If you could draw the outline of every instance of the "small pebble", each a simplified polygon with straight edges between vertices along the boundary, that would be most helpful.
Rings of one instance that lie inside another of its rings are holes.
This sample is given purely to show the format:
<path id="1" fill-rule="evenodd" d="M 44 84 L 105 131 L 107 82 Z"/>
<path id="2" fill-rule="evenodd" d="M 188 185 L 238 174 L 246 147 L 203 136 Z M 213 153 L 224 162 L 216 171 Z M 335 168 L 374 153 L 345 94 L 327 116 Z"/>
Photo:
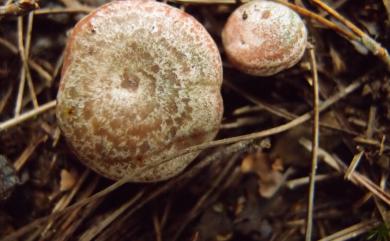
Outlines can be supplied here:
<path id="1" fill-rule="evenodd" d="M 14 190 L 15 186 L 19 184 L 19 179 L 13 166 L 4 156 L 0 155 L 0 201 L 1 201 L 5 200 L 11 196 L 13 190 Z"/>

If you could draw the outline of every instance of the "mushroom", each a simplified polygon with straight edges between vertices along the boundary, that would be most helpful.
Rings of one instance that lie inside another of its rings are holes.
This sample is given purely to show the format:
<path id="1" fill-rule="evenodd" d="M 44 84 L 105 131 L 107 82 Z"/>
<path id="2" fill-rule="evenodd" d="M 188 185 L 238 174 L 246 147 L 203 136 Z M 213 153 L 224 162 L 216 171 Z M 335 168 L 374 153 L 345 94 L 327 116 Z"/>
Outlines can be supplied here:
<path id="1" fill-rule="evenodd" d="M 223 29 L 222 36 L 223 45 L 227 56 L 231 63 L 238 69 L 246 73 L 257 76 L 269 76 L 291 67 L 299 61 L 303 55 L 307 44 L 307 30 L 302 20 L 297 13 L 285 6 L 274 2 L 259 0 L 255 0 L 241 6 L 232 13 Z"/>
<path id="2" fill-rule="evenodd" d="M 102 6 L 89 14 L 76 24 L 67 43 L 60 86 L 57 98 L 58 102 L 56 112 L 59 126 L 68 144 L 75 154 L 84 164 L 107 178 L 118 179 L 125 177 L 134 182 L 148 182 L 165 180 L 181 172 L 200 152 L 195 152 L 180 156 L 176 155 L 179 151 L 191 146 L 212 140 L 218 132 L 223 112 L 223 104 L 220 92 L 222 81 L 222 65 L 220 55 L 215 43 L 204 27 L 191 16 L 176 8 L 155 1 L 134 0 L 130 1 L 115 1 Z M 161 164 L 161 161 L 170 157 L 174 158 Z"/>

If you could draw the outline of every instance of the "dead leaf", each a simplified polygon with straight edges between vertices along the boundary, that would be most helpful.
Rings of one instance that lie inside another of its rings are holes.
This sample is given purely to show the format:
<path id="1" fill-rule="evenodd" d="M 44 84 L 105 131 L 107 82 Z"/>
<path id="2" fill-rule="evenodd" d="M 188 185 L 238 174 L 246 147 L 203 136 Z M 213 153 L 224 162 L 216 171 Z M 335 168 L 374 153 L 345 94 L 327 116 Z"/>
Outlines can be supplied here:
<path id="1" fill-rule="evenodd" d="M 241 172 L 244 173 L 248 173 L 252 171 L 253 169 L 254 161 L 252 155 L 249 155 L 245 157 L 241 163 Z"/>
<path id="2" fill-rule="evenodd" d="M 62 169 L 60 174 L 61 176 L 60 187 L 60 192 L 67 191 L 73 188 L 76 182 L 76 180 L 75 175 L 65 169 Z"/>
<path id="3" fill-rule="evenodd" d="M 346 67 L 345 63 L 340 54 L 336 49 L 331 46 L 330 48 L 330 52 L 329 52 L 333 65 L 333 72 L 336 74 L 340 74 L 346 71 Z"/>
<path id="4" fill-rule="evenodd" d="M 267 175 L 262 175 L 264 176 L 260 178 L 259 191 L 260 195 L 265 198 L 270 198 L 274 196 L 274 195 L 279 189 L 284 180 L 283 176 L 280 172 L 271 170 Z"/>
<path id="5" fill-rule="evenodd" d="M 250 154 L 244 158 L 241 164 L 241 169 L 242 173 L 253 173 L 257 174 L 259 183 L 259 192 L 262 197 L 267 198 L 271 198 L 276 192 L 280 187 L 284 179 L 283 175 L 279 170 L 283 170 L 282 159 L 276 160 L 271 166 L 271 161 L 268 154 L 264 153 L 260 151 L 255 152 L 257 153 Z"/>

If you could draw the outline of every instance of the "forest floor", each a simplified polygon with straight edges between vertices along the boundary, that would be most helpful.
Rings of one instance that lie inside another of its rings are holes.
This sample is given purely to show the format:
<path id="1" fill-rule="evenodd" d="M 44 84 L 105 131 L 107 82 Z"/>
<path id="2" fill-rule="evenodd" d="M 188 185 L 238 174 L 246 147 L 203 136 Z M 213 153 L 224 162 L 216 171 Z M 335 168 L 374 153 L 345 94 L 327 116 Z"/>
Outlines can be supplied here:
<path id="1" fill-rule="evenodd" d="M 138 184 L 115 182 L 102 177 L 83 166 L 71 152 L 62 137 L 55 118 L 55 101 L 59 83 L 64 49 L 69 31 L 75 23 L 106 0 L 4 1 L 0 13 L 0 240 L 115 240 L 164 241 L 243 240 L 248 241 L 341 240 L 390 240 L 388 227 L 390 198 L 388 184 L 390 157 L 390 59 L 386 50 L 390 45 L 390 0 L 294 0 L 287 4 L 301 15 L 308 27 L 310 44 L 302 60 L 292 68 L 270 77 L 253 77 L 235 70 L 226 60 L 221 41 L 221 31 L 229 15 L 240 4 L 232 0 L 184 0 L 167 2 L 192 15 L 204 25 L 219 46 L 224 64 L 224 82 L 222 88 L 224 103 L 224 119 L 217 139 L 223 141 L 205 146 L 196 161 L 180 175 L 162 183 Z M 318 165 L 316 173 L 312 172 L 312 165 Z M 313 101 L 318 93 L 319 103 Z M 312 117 L 319 113 L 319 120 Z"/>

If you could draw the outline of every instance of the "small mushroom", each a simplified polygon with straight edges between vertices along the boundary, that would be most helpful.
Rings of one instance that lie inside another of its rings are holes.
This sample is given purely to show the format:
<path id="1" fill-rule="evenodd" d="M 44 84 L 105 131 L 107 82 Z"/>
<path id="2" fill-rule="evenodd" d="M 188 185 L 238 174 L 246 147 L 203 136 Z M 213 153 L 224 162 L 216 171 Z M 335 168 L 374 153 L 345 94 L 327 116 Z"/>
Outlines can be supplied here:
<path id="1" fill-rule="evenodd" d="M 269 76 L 291 67 L 299 61 L 303 55 L 307 44 L 307 30 L 302 20 L 297 13 L 285 6 L 277 3 L 260 0 L 255 0 L 241 6 L 234 11 L 229 18 L 222 32 L 222 38 L 225 51 L 228 58 L 233 65 L 238 69 L 246 73 L 257 76 Z"/>
<path id="2" fill-rule="evenodd" d="M 219 53 L 215 43 L 204 27 L 191 16 L 176 8 L 154 1 L 134 0 L 130 1 L 115 1 L 102 6 L 85 17 L 74 27 L 66 48 L 59 92 L 57 99 L 57 115 L 58 123 L 67 142 L 78 158 L 86 165 L 107 178 L 116 179 L 126 177 L 135 182 L 147 182 L 164 180 L 181 172 L 200 152 L 191 153 L 177 157 L 179 151 L 191 146 L 212 140 L 218 131 L 223 111 L 223 104 L 220 92 L 222 81 L 222 65 Z M 160 161 L 170 157 L 176 157 L 164 163 Z"/>

